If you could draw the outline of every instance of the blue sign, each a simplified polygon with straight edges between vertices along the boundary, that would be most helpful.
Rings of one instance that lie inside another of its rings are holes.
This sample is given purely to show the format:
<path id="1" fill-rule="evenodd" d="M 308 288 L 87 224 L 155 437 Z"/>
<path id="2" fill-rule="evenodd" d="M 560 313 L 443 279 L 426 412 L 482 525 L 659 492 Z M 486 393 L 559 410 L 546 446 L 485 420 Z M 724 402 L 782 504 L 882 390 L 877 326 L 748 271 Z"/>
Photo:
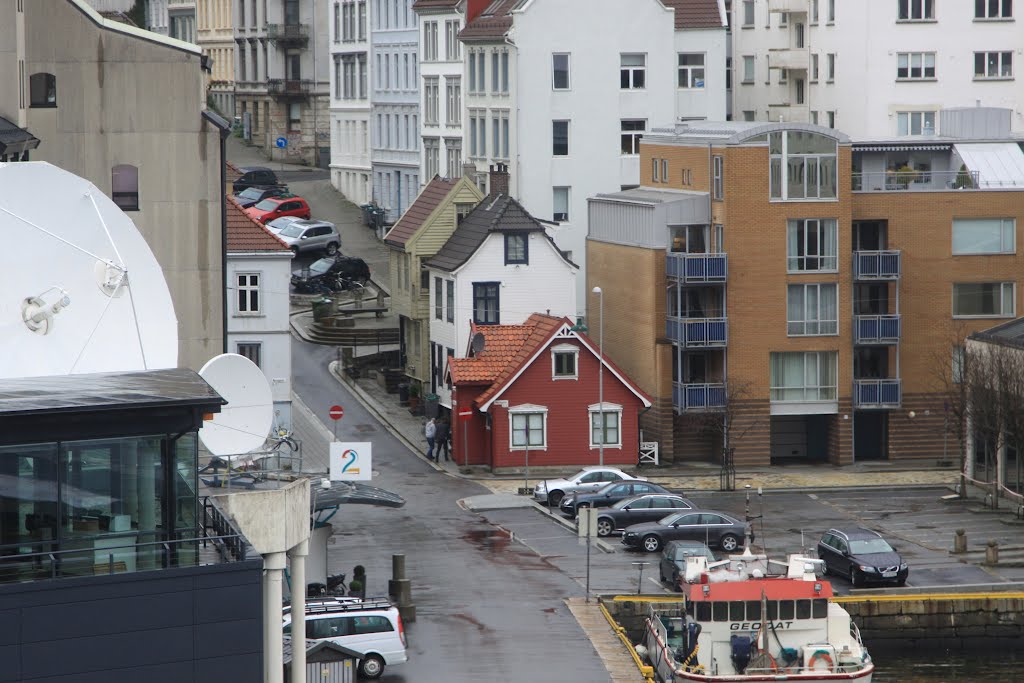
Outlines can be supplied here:
<path id="1" fill-rule="evenodd" d="M 287 138 L 283 137 L 278 137 L 276 140 L 276 146 L 279 148 L 286 148 L 288 144 Z"/>

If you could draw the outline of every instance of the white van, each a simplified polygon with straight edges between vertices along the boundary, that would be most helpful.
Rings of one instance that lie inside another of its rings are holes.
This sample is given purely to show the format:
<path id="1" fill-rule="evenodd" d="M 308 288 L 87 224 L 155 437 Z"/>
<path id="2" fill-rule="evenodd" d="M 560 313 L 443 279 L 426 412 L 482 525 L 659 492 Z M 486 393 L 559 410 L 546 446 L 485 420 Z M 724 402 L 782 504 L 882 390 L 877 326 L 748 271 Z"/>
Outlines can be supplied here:
<path id="1" fill-rule="evenodd" d="M 367 599 L 336 597 L 329 597 L 320 599 L 306 599 L 306 641 L 328 640 L 364 654 L 358 666 L 359 675 L 368 679 L 380 679 L 385 667 L 407 662 L 407 645 L 403 622 L 397 609 L 387 598 L 371 598 Z M 291 618 L 290 607 L 286 606 L 283 614 L 284 634 L 291 635 Z"/>

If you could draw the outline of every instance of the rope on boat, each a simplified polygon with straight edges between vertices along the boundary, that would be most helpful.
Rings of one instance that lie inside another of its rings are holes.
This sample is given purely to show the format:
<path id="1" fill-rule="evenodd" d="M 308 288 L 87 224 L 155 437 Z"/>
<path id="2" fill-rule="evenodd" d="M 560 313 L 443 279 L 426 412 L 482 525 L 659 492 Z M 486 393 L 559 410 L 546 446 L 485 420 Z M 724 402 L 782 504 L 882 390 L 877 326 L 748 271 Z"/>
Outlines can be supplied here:
<path id="1" fill-rule="evenodd" d="M 684 671 L 695 673 L 702 673 L 704 670 L 704 665 L 700 664 L 697 664 L 691 667 L 690 662 L 697 656 L 700 646 L 698 643 L 691 653 L 681 665 Z"/>

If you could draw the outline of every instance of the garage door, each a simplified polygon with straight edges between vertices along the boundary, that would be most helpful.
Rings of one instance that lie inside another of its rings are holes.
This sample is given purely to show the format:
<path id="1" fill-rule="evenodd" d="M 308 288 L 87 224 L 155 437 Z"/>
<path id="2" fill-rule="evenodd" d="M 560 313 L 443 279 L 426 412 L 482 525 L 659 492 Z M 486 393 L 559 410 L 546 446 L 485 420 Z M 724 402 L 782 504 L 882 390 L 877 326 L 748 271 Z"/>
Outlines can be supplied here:
<path id="1" fill-rule="evenodd" d="M 807 458 L 807 428 L 805 416 L 773 416 L 771 420 L 770 438 L 771 446 L 771 457 L 773 461 L 795 458 Z"/>

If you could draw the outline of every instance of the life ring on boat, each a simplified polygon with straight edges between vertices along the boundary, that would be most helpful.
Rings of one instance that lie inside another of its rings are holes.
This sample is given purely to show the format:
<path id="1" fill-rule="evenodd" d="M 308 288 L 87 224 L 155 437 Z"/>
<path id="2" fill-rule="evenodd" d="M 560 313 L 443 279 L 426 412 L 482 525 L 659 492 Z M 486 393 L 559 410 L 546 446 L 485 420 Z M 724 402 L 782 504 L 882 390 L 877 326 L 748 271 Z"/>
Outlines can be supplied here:
<path id="1" fill-rule="evenodd" d="M 827 663 L 827 670 L 830 672 L 834 671 L 835 667 L 834 661 L 831 654 L 826 650 L 816 650 L 808 660 L 807 669 L 814 670 L 816 669 L 816 665 L 819 661 L 823 661 Z"/>

